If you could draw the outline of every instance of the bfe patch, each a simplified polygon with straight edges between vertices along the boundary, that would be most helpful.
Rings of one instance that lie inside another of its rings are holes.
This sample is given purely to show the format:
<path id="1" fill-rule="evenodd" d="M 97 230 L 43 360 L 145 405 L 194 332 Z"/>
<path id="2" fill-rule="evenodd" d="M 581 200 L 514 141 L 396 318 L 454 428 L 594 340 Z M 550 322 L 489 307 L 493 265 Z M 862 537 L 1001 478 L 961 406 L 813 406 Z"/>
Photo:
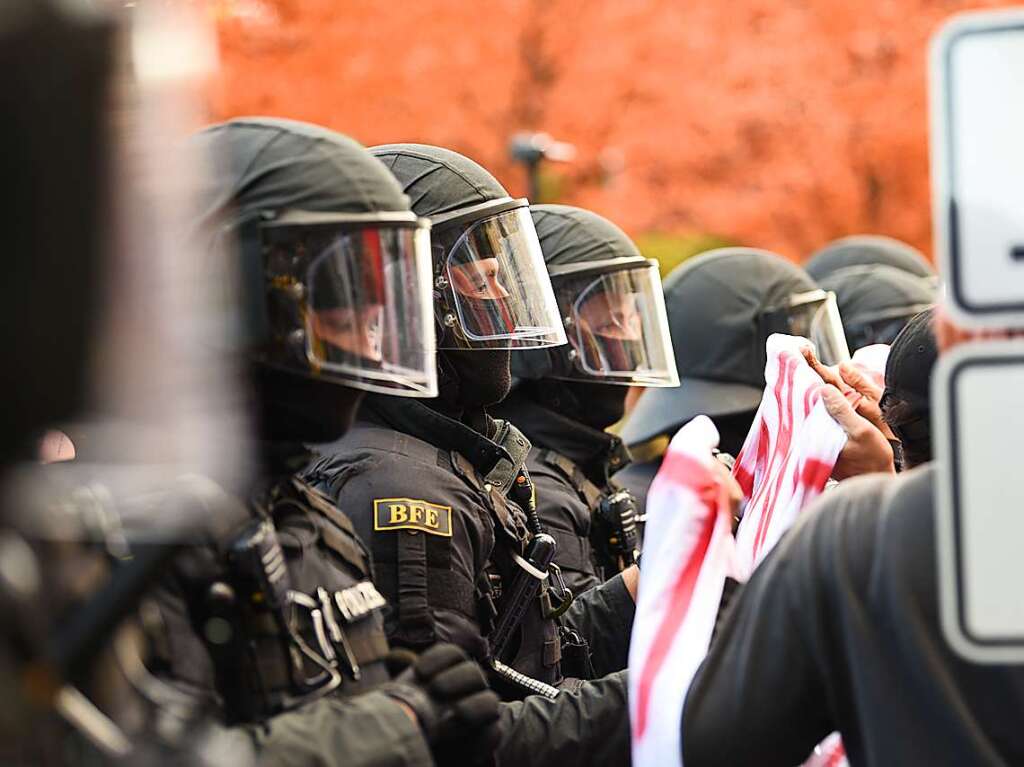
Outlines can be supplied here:
<path id="1" fill-rule="evenodd" d="M 405 529 L 415 530 L 430 534 L 448 537 L 452 537 L 452 510 L 450 506 L 431 503 L 421 499 L 401 498 L 374 499 L 374 531 L 381 531 Z"/>

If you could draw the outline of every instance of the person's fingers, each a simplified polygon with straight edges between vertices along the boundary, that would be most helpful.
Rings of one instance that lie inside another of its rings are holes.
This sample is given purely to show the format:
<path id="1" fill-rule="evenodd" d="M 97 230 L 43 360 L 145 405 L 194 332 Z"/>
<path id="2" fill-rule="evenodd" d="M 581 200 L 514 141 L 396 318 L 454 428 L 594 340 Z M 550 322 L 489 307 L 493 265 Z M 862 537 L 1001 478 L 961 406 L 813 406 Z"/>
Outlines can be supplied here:
<path id="1" fill-rule="evenodd" d="M 487 682 L 479 666 L 471 662 L 464 662 L 445 670 L 432 679 L 429 686 L 431 693 L 444 700 L 452 700 L 464 697 L 470 693 L 487 689 Z"/>
<path id="2" fill-rule="evenodd" d="M 896 440 L 891 429 L 882 416 L 880 402 L 884 389 L 880 387 L 862 370 L 857 366 L 851 363 L 841 363 L 840 372 L 845 380 L 857 391 L 860 396 L 858 402 L 852 404 L 856 412 L 868 420 L 885 435 L 886 439 Z"/>
<path id="3" fill-rule="evenodd" d="M 854 408 L 844 395 L 836 387 L 827 386 L 822 388 L 822 399 L 829 414 L 843 429 L 851 437 L 863 432 L 864 428 L 869 426 L 865 420 L 855 412 Z"/>
<path id="4" fill-rule="evenodd" d="M 851 391 L 851 387 L 845 383 L 837 370 L 823 364 L 817 357 L 812 347 L 808 346 L 801 347 L 801 352 L 808 364 L 819 376 L 824 383 L 834 386 L 842 392 L 846 392 Z"/>
<path id="5" fill-rule="evenodd" d="M 839 367 L 840 374 L 844 381 L 859 393 L 875 401 L 876 402 L 880 400 L 883 389 L 868 377 L 862 369 L 850 362 L 842 362 Z"/>
<path id="6" fill-rule="evenodd" d="M 423 680 L 431 679 L 443 671 L 465 660 L 466 656 L 462 650 L 453 644 L 437 644 L 424 652 L 419 658 L 414 666 L 417 677 Z"/>
<path id="7" fill-rule="evenodd" d="M 499 714 L 499 700 L 496 694 L 490 690 L 483 690 L 460 701 L 453 706 L 456 716 L 462 721 L 470 724 L 479 725 L 498 720 Z"/>
<path id="8" fill-rule="evenodd" d="M 738 482 L 726 465 L 718 461 L 713 461 L 713 471 L 720 486 L 722 487 L 725 498 L 729 505 L 729 510 L 731 514 L 735 515 L 743 499 L 743 492 Z"/>

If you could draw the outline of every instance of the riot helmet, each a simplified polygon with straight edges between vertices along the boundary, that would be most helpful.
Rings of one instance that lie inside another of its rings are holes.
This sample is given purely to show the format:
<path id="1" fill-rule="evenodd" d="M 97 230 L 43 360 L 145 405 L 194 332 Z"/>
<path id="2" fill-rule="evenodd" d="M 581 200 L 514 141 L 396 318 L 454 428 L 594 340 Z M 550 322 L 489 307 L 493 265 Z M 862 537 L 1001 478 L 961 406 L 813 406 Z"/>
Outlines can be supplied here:
<path id="1" fill-rule="evenodd" d="M 399 396 L 429 397 L 436 395 L 435 341 L 430 284 L 429 222 L 410 211 L 409 202 L 393 178 L 363 147 L 346 137 L 317 126 L 281 119 L 244 117 L 200 131 L 195 140 L 215 167 L 203 196 L 203 231 L 221 246 L 230 236 L 237 239 L 244 283 L 237 301 L 245 318 L 238 343 L 256 365 L 318 381 Z"/>
<path id="2" fill-rule="evenodd" d="M 660 435 L 669 435 L 696 415 L 704 414 L 716 419 L 750 413 L 751 418 L 759 404 L 765 384 L 766 340 L 774 332 L 810 338 L 826 363 L 834 364 L 849 358 L 834 295 L 818 288 L 804 270 L 776 254 L 762 250 L 732 247 L 709 251 L 686 261 L 666 277 L 664 288 L 668 319 L 681 383 L 679 387 L 647 390 L 639 399 L 620 433 L 627 445 L 639 444 Z"/>
<path id="3" fill-rule="evenodd" d="M 934 284 L 929 280 L 894 267 L 878 264 L 846 267 L 831 272 L 820 279 L 819 283 L 823 289 L 835 293 L 849 346 L 855 350 L 873 344 L 891 344 L 910 319 L 933 305 L 936 299 Z"/>
<path id="4" fill-rule="evenodd" d="M 431 220 L 433 292 L 439 349 L 460 350 L 537 348 L 564 344 L 566 340 L 526 199 L 513 199 L 491 174 L 469 158 L 439 147 L 413 144 L 393 144 L 374 147 L 369 150 L 389 168 L 410 198 L 414 212 Z"/>
<path id="5" fill-rule="evenodd" d="M 855 266 L 880 264 L 896 268 L 922 278 L 935 282 L 937 278 L 935 270 L 922 253 L 908 244 L 888 236 L 864 234 L 845 237 L 833 241 L 811 255 L 804 264 L 804 269 L 819 283 L 825 276 L 838 269 Z"/>
<path id="6" fill-rule="evenodd" d="M 607 219 L 589 211 L 562 205 L 533 205 L 531 211 L 568 340 L 567 346 L 513 352 L 512 373 L 518 378 L 534 379 L 549 378 L 571 381 L 652 387 L 679 385 L 657 262 L 643 257 L 625 233 Z"/>

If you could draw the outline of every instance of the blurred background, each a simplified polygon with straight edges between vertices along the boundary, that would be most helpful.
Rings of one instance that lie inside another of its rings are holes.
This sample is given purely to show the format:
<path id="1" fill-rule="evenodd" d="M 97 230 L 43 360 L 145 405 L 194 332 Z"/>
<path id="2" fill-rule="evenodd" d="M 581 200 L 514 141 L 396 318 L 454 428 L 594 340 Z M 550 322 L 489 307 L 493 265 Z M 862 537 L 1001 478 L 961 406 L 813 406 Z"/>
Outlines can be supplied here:
<path id="1" fill-rule="evenodd" d="M 263 113 L 317 122 L 353 136 L 367 145 L 397 141 L 435 143 L 471 156 L 492 171 L 517 196 L 530 192 L 528 167 L 547 145 L 552 158 L 534 164 L 536 199 L 588 207 L 616 221 L 667 269 L 691 254 L 726 243 L 765 247 L 798 261 L 837 236 L 865 232 L 893 235 L 931 254 L 926 97 L 926 42 L 941 20 L 959 10 L 1012 4 L 985 0 L 695 0 L 510 0 L 385 3 L 366 0 L 210 0 L 220 36 L 223 73 L 213 103 L 214 118 Z"/>

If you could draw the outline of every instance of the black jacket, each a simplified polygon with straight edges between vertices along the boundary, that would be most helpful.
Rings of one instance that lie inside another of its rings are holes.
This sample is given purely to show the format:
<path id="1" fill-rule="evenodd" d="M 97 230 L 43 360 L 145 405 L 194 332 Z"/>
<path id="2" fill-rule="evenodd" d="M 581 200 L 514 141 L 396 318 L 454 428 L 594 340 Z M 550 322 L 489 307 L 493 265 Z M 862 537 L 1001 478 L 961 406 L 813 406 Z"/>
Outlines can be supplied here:
<path id="1" fill-rule="evenodd" d="M 437 640 L 454 642 L 478 659 L 487 658 L 486 627 L 480 611 L 480 583 L 490 569 L 506 577 L 508 567 L 500 560 L 527 538 L 522 511 L 486 482 L 489 466 L 507 458 L 507 453 L 475 431 L 416 402 L 387 397 L 371 397 L 363 408 L 363 420 L 339 442 L 321 448 L 322 457 L 310 465 L 304 476 L 342 503 L 373 550 L 376 581 L 393 607 L 386 624 L 393 642 L 418 648 Z M 629 740 L 625 671 L 634 605 L 619 577 L 579 597 L 562 621 L 590 640 L 595 673 L 607 677 L 580 685 L 552 701 L 535 695 L 503 707 L 504 736 L 499 752 L 501 763 L 557 764 L 562 767 L 592 763 L 591 753 L 604 753 L 608 764 L 628 764 Z M 538 607 L 524 624 L 519 651 L 512 664 L 518 671 L 561 682 L 555 622 L 541 618 Z M 415 521 L 395 505 L 417 510 Z M 553 738 L 565 744 L 554 752 L 549 748 Z"/>
<path id="2" fill-rule="evenodd" d="M 556 539 L 558 545 L 555 558 L 570 589 L 579 595 L 614 573 L 599 561 L 591 537 L 594 532 L 592 518 L 600 497 L 608 492 L 611 475 L 629 463 L 629 453 L 617 436 L 588 426 L 542 406 L 516 390 L 495 409 L 496 414 L 513 422 L 532 442 L 526 465 L 536 486 L 538 514 L 548 533 Z"/>
<path id="3" fill-rule="evenodd" d="M 1024 668 L 974 665 L 953 654 L 942 635 L 936 580 L 933 468 L 927 465 L 895 479 L 878 476 L 849 481 L 823 496 L 762 564 L 735 598 L 723 625 L 687 696 L 683 720 L 684 760 L 688 767 L 798 764 L 830 731 L 840 731 L 852 766 L 896 765 L 1007 766 L 1024 764 L 1024 737 L 1019 714 L 1024 708 Z"/>

